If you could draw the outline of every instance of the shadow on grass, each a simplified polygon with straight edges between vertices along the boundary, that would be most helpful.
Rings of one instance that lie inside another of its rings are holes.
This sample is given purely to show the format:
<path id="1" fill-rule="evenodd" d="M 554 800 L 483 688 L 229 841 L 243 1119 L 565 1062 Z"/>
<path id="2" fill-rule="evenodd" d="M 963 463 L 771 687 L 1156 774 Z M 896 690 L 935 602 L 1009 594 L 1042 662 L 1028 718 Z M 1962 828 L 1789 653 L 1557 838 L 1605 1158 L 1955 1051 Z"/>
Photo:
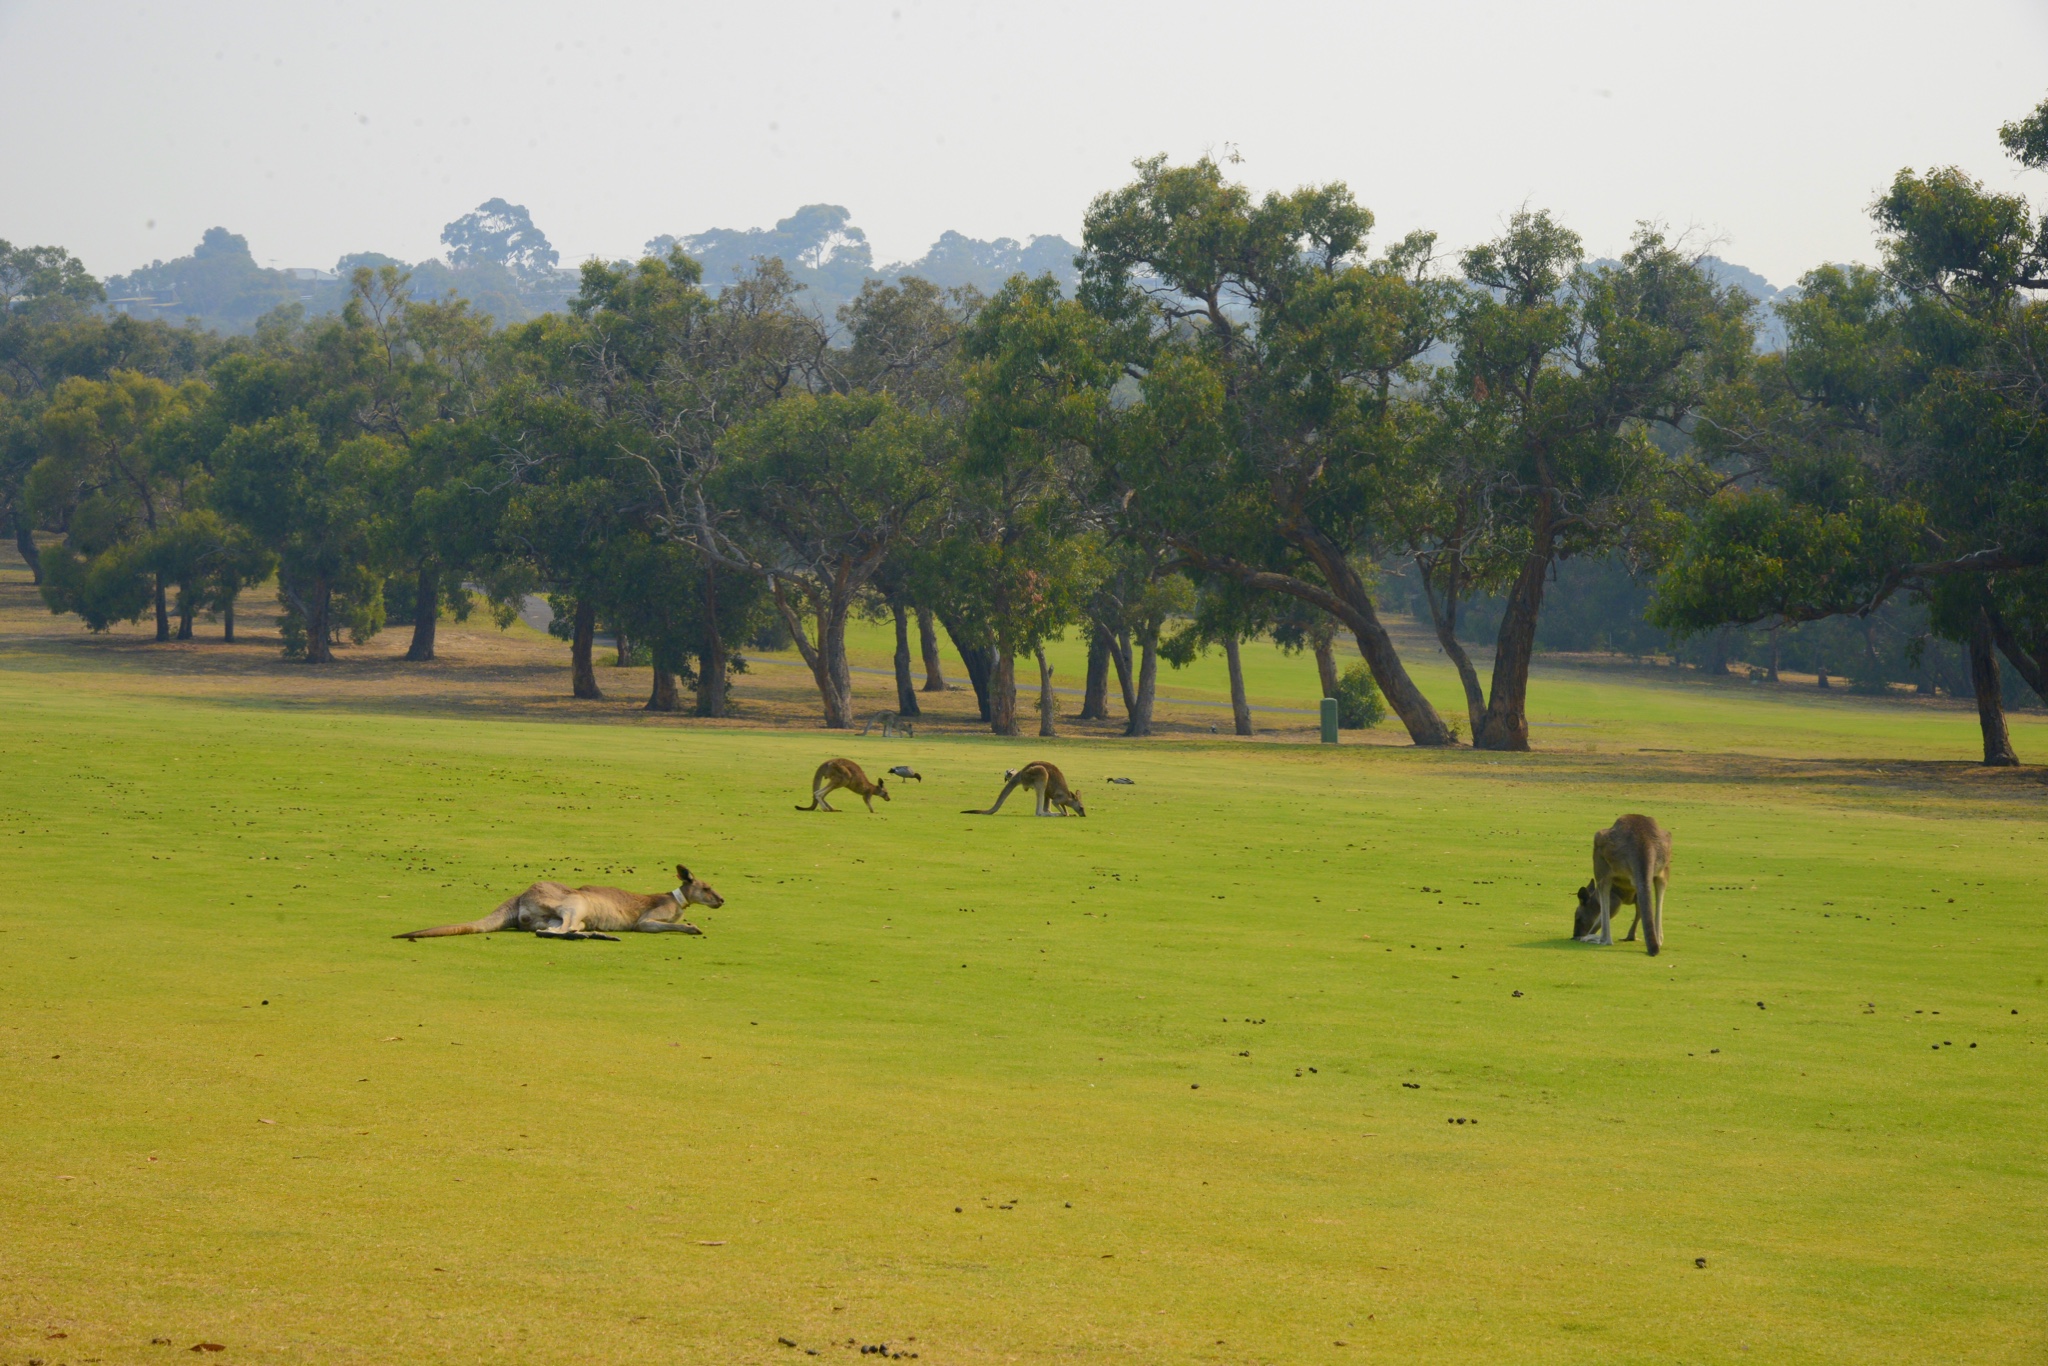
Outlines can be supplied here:
<path id="1" fill-rule="evenodd" d="M 1545 939 L 1514 944 L 1509 947 L 1529 950 L 1576 951 L 1607 947 L 1579 943 L 1576 939 L 1566 937 L 1561 939 Z"/>

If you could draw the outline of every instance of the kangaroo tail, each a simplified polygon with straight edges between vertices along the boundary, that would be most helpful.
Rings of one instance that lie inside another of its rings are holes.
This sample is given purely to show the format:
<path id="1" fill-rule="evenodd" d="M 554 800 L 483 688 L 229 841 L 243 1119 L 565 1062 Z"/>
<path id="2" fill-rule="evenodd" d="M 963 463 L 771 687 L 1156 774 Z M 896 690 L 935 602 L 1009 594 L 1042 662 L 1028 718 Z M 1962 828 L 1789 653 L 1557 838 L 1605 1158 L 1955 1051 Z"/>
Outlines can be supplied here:
<path id="1" fill-rule="evenodd" d="M 496 932 L 509 928 L 517 922 L 520 897 L 513 897 L 489 914 L 473 921 L 419 930 L 393 936 L 394 939 L 416 940 L 425 938 Z"/>
<path id="2" fill-rule="evenodd" d="M 795 810 L 800 812 L 816 810 L 818 804 L 815 796 L 813 802 L 808 805 L 799 804 L 794 806 Z"/>
<path id="3" fill-rule="evenodd" d="M 965 810 L 962 814 L 972 814 L 993 815 L 997 813 L 1008 797 L 1020 784 L 1020 778 L 1013 776 L 1008 781 L 991 807 L 984 810 Z"/>

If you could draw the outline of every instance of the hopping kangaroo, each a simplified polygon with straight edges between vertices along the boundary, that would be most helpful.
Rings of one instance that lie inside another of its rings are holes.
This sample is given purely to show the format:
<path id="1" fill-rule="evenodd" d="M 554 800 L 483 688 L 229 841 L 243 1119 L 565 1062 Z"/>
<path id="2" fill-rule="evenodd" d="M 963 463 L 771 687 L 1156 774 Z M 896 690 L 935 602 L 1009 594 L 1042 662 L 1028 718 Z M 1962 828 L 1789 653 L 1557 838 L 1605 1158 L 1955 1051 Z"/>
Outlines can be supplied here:
<path id="1" fill-rule="evenodd" d="M 868 811 L 873 813 L 872 799 L 877 796 L 886 801 L 892 800 L 884 782 L 871 782 L 860 765 L 850 759 L 836 758 L 822 763 L 815 772 L 812 784 L 813 801 L 809 806 L 797 805 L 797 811 L 823 810 L 829 812 L 836 811 L 826 799 L 831 792 L 842 788 L 852 791 L 863 799 Z"/>
<path id="2" fill-rule="evenodd" d="M 408 940 L 519 929 L 544 937 L 576 939 L 613 937 L 603 931 L 676 932 L 701 935 L 701 930 L 680 916 L 685 905 L 698 904 L 717 910 L 724 900 L 709 884 L 693 876 L 685 866 L 676 865 L 680 885 L 672 892 L 644 895 L 609 887 L 587 886 L 574 889 L 556 882 L 537 882 L 490 913 L 474 921 L 414 931 L 393 937 Z"/>
<path id="3" fill-rule="evenodd" d="M 1637 912 L 1624 941 L 1634 940 L 1637 925 L 1642 927 L 1648 955 L 1657 956 L 1662 946 L 1661 910 L 1669 877 L 1672 835 L 1646 815 L 1624 815 L 1611 827 L 1594 835 L 1593 880 L 1579 891 L 1574 921 L 1574 934 L 1580 941 L 1613 944 L 1609 919 L 1616 900 L 1633 898 Z"/>
<path id="4" fill-rule="evenodd" d="M 963 814 L 995 815 L 1011 793 L 1020 786 L 1032 788 L 1036 799 L 1035 815 L 1050 816 L 1058 807 L 1058 814 L 1086 815 L 1082 801 L 1072 790 L 1060 768 L 1048 762 L 1034 761 L 1019 769 L 1006 772 L 1007 782 L 992 806 L 984 810 L 966 810 Z"/>

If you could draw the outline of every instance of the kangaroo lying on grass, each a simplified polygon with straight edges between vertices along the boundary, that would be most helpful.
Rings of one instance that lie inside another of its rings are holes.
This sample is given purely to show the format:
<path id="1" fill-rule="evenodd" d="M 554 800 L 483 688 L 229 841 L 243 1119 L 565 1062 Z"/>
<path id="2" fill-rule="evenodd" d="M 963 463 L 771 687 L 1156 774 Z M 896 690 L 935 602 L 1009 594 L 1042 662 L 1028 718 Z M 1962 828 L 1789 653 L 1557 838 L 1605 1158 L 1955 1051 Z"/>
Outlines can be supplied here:
<path id="1" fill-rule="evenodd" d="M 480 919 L 393 936 L 408 940 L 519 929 L 543 937 L 574 939 L 612 939 L 605 931 L 674 932 L 701 934 L 701 930 L 680 916 L 685 905 L 696 904 L 715 909 L 724 905 L 722 896 L 680 864 L 676 866 L 680 884 L 674 891 L 645 895 L 609 887 L 587 886 L 574 889 L 556 882 L 537 882 Z"/>
<path id="2" fill-rule="evenodd" d="M 1646 815 L 1624 815 L 1610 828 L 1594 835 L 1593 880 L 1579 890 L 1573 935 L 1583 942 L 1611 944 L 1610 913 L 1616 899 L 1634 899 L 1636 914 L 1624 941 L 1633 941 L 1638 924 L 1642 927 L 1648 955 L 1656 956 L 1662 948 L 1661 910 L 1669 875 L 1672 835 Z"/>
<path id="3" fill-rule="evenodd" d="M 873 811 L 872 798 L 878 796 L 885 801 L 891 800 L 885 781 L 878 783 L 869 780 L 860 765 L 849 759 L 837 758 L 823 762 L 816 771 L 812 783 L 813 801 L 809 806 L 797 805 L 797 811 L 823 810 L 829 812 L 837 811 L 825 800 L 830 793 L 841 788 L 853 791 L 862 798 L 869 812 Z"/>
<path id="4" fill-rule="evenodd" d="M 1035 815 L 1051 816 L 1055 807 L 1060 815 L 1073 814 L 1084 817 L 1086 813 L 1080 798 L 1073 792 L 1061 770 L 1050 762 L 1034 761 L 1017 770 L 1006 771 L 1006 783 L 993 805 L 985 810 L 967 810 L 964 814 L 995 815 L 1013 790 L 1021 786 L 1032 788 L 1036 799 Z"/>

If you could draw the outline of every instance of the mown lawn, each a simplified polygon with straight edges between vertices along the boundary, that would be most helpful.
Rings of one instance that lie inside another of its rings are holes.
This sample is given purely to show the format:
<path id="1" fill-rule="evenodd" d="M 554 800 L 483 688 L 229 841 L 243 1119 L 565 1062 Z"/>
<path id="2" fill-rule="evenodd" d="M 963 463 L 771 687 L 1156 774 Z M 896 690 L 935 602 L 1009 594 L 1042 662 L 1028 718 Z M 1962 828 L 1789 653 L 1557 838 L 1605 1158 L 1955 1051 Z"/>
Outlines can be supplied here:
<path id="1" fill-rule="evenodd" d="M 72 667 L 0 675 L 0 1362 L 148 1362 L 217 1342 L 223 1362 L 752 1362 L 845 1357 L 878 1343 L 926 1362 L 2039 1361 L 2048 1355 L 2048 916 L 2042 771 L 1978 772 L 1969 713 L 1554 671 L 1538 679 L 1546 752 L 1524 757 L 1198 739 L 1014 742 L 469 719 L 396 704 L 346 710 L 140 688 Z M 537 876 L 665 889 L 681 859 L 728 896 L 705 934 L 563 944 L 514 935 L 403 943 L 392 933 L 478 914 Z M 1666 956 L 1566 940 L 1592 830 L 1626 809 L 1653 812 L 1677 834 Z M 836 752 L 925 773 L 874 815 L 794 813 L 813 765 Z M 1051 753 L 1090 803 L 1087 821 L 969 818 L 1020 755 Z M 2022 755 L 2048 753 L 2048 727 L 2020 722 Z"/>

